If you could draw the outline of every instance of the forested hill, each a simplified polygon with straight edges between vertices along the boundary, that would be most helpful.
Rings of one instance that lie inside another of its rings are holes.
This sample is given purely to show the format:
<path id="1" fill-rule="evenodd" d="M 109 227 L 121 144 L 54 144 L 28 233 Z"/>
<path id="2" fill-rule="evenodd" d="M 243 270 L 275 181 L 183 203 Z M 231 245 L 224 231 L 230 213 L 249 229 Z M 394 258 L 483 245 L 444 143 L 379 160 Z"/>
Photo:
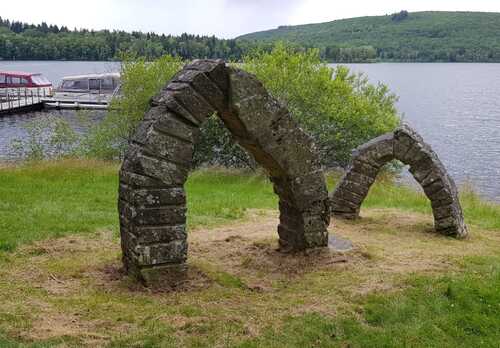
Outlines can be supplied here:
<path id="1" fill-rule="evenodd" d="M 239 37 L 239 42 L 246 41 L 264 43 L 279 41 L 287 41 L 302 47 L 320 47 L 323 55 L 326 59 L 336 61 L 349 61 L 377 59 L 387 61 L 420 61 L 425 62 L 442 61 L 489 62 L 500 62 L 500 13 L 460 12 L 420 12 L 410 13 L 402 11 L 392 15 L 346 19 L 323 23 L 294 26 L 282 26 L 277 29 L 249 34 Z"/>
<path id="2" fill-rule="evenodd" d="M 397 61 L 413 61 L 428 62 L 441 61 L 464 62 L 500 62 L 500 13 L 456 12 L 424 12 L 410 13 L 402 11 L 392 15 L 347 19 L 324 23 L 281 27 L 277 29 L 245 35 L 233 40 L 218 39 L 214 37 L 185 34 L 176 36 L 148 33 L 101 30 L 71 29 L 43 23 L 36 25 L 0 19 L 0 60 L 20 60 L 24 59 L 43 60 L 108 60 L 119 59 L 122 53 L 153 58 L 168 54 L 186 59 L 201 58 L 223 58 L 229 60 L 239 60 L 249 49 L 259 46 L 267 50 L 277 41 L 286 41 L 300 49 L 318 47 L 324 60 L 339 62 Z"/>
<path id="3" fill-rule="evenodd" d="M 154 58 L 167 54 L 187 59 L 200 58 L 216 58 L 237 59 L 241 57 L 244 44 L 238 45 L 235 40 L 224 40 L 214 37 L 183 34 L 179 36 L 161 35 L 150 33 L 115 31 L 103 30 L 97 31 L 82 29 L 71 30 L 64 26 L 50 25 L 43 23 L 37 25 L 5 20 L 0 17 L 0 60 L 20 60 L 24 59 L 43 60 L 109 60 L 118 59 L 122 51 L 133 55 Z"/>

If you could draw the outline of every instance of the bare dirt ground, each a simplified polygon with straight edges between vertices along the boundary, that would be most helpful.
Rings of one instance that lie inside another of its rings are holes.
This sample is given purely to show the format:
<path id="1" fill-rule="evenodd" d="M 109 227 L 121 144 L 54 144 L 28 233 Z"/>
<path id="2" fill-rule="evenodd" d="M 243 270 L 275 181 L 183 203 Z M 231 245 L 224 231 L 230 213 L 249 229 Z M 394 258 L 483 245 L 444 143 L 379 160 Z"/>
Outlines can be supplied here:
<path id="1" fill-rule="evenodd" d="M 277 251 L 277 213 L 273 211 L 252 211 L 245 221 L 209 230 L 198 229 L 190 232 L 189 266 L 190 272 L 187 282 L 175 290 L 146 288 L 126 276 L 121 269 L 119 242 L 110 232 L 102 231 L 92 236 L 75 236 L 36 243 L 21 248 L 7 259 L 0 270 L 0 314 L 0 330 L 29 341 L 39 341 L 63 336 L 76 338 L 82 345 L 99 346 L 109 342 L 111 338 L 140 329 L 147 315 L 155 315 L 156 319 L 176 329 L 191 327 L 215 320 L 237 321 L 248 315 L 254 319 L 244 321 L 247 336 L 258 335 L 261 325 L 285 314 L 303 313 L 313 310 L 331 315 L 351 309 L 355 298 L 369 293 L 397 291 L 405 286 L 402 280 L 412 274 L 435 274 L 460 271 L 460 265 L 466 256 L 495 254 L 500 246 L 500 232 L 471 228 L 471 238 L 460 241 L 434 234 L 430 216 L 385 209 L 363 211 L 363 218 L 357 221 L 333 220 L 329 232 L 353 241 L 354 249 L 346 253 L 318 250 L 295 254 L 284 254 Z"/>

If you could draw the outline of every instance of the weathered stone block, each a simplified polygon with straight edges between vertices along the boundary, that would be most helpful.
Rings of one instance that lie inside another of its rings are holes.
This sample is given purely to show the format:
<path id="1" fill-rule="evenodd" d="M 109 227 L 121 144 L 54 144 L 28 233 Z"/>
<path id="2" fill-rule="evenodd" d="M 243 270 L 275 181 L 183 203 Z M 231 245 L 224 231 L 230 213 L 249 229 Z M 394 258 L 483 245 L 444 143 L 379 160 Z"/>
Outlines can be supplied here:
<path id="1" fill-rule="evenodd" d="M 375 166 L 372 164 L 366 163 L 356 158 L 352 162 L 352 163 L 348 169 L 348 171 L 351 171 L 359 173 L 363 173 L 363 174 L 372 178 L 376 178 L 382 166 L 380 165 Z"/>
<path id="2" fill-rule="evenodd" d="M 361 185 L 355 182 L 354 182 L 347 179 L 346 180 L 342 180 L 339 185 L 339 189 L 345 190 L 351 192 L 352 192 L 362 197 L 366 197 L 369 191 L 369 188 L 363 185 Z"/>
<path id="3" fill-rule="evenodd" d="M 341 198 L 339 198 L 335 196 L 335 199 L 333 200 L 331 204 L 331 208 L 334 213 L 337 212 L 350 212 L 348 213 L 355 212 L 359 212 L 360 209 L 358 204 L 352 203 L 354 202 L 347 201 Z"/>
<path id="4" fill-rule="evenodd" d="M 187 258 L 187 243 L 184 241 L 171 241 L 173 242 L 150 245 L 137 245 L 134 251 L 137 256 L 136 260 L 139 266 L 151 266 L 168 264 L 179 263 L 184 263 Z"/>
<path id="5" fill-rule="evenodd" d="M 394 148 L 394 157 L 399 160 L 403 159 L 415 142 L 412 138 L 405 134 L 400 134 L 399 136 L 395 135 Z"/>
<path id="6" fill-rule="evenodd" d="M 341 189 L 337 191 L 336 196 L 337 197 L 346 201 L 352 202 L 353 203 L 357 205 L 361 205 L 365 197 L 344 189 Z"/>
<path id="7" fill-rule="evenodd" d="M 163 185 L 162 181 L 141 174 L 133 173 L 123 169 L 124 165 L 122 165 L 122 168 L 119 173 L 120 181 L 121 182 L 132 187 L 139 187 L 143 188 L 154 187 L 159 187 Z"/>
<path id="8" fill-rule="evenodd" d="M 375 182 L 375 179 L 362 173 L 355 172 L 355 171 L 348 172 L 348 176 L 346 176 L 346 179 L 359 185 L 364 186 L 368 188 Z M 353 170 L 355 170 L 358 168 L 353 168 Z"/>
<path id="9" fill-rule="evenodd" d="M 214 81 L 210 80 L 208 76 L 204 72 L 197 70 L 182 70 L 171 80 L 175 82 L 189 83 L 194 89 L 200 95 L 218 111 L 222 112 L 226 110 L 228 106 L 227 101 L 227 93 L 224 93 L 220 88 Z"/>
<path id="10" fill-rule="evenodd" d="M 201 123 L 205 121 L 209 117 L 213 115 L 217 110 L 211 105 L 198 93 L 187 83 L 179 83 L 171 82 L 167 87 L 167 93 L 171 94 L 189 113 Z"/>
<path id="11" fill-rule="evenodd" d="M 148 136 L 144 146 L 148 151 L 164 158 L 170 162 L 179 163 L 185 167 L 190 169 L 194 150 L 194 144 L 169 135 L 161 133 L 154 129 L 152 129 L 148 132 Z"/>
<path id="12" fill-rule="evenodd" d="M 135 208 L 135 212 L 132 216 L 131 222 L 138 226 L 155 226 L 159 225 L 180 224 L 184 224 L 186 220 L 186 215 L 185 217 L 186 210 L 186 206 L 165 206 L 167 207 L 155 208 Z"/>
<path id="13" fill-rule="evenodd" d="M 166 159 L 160 158 L 155 158 L 151 152 L 144 148 L 140 148 L 132 144 L 129 147 L 129 152 L 132 156 L 125 159 L 122 165 L 122 170 L 141 175 L 145 177 L 149 177 L 157 180 L 164 184 L 178 186 L 183 185 L 186 179 L 190 168 L 182 164 L 170 162 Z"/>
<path id="14" fill-rule="evenodd" d="M 121 182 L 119 189 L 119 194 L 120 198 L 130 204 L 132 204 L 137 207 L 157 207 L 171 205 L 184 205 L 186 202 L 186 196 L 183 188 L 166 188 L 160 189 L 156 188 L 138 189 L 134 189 Z"/>
<path id="15" fill-rule="evenodd" d="M 456 216 L 458 212 L 453 204 L 448 204 L 450 205 L 446 205 L 433 209 L 433 213 L 435 220 L 438 220 L 452 217 Z"/>
<path id="16" fill-rule="evenodd" d="M 383 135 L 382 135 L 357 148 L 353 152 L 353 157 L 360 161 L 370 164 L 375 167 L 379 167 L 386 163 L 394 158 L 393 143 L 394 145 L 394 133 L 388 133 Z"/>
<path id="17" fill-rule="evenodd" d="M 184 70 L 194 70 L 203 72 L 212 81 L 216 83 L 219 88 L 224 94 L 229 93 L 229 87 L 228 68 L 223 60 L 194 60 L 193 62 L 185 67 Z"/>
<path id="18" fill-rule="evenodd" d="M 175 114 L 169 111 L 165 111 L 167 112 L 157 115 L 155 121 L 153 125 L 154 129 L 164 134 L 167 134 L 173 137 L 175 137 L 194 144 L 198 141 L 200 133 L 199 128 L 194 126 L 190 123 L 185 122 L 184 120 Z M 154 108 L 166 108 L 158 106 Z"/>
<path id="19" fill-rule="evenodd" d="M 187 239 L 186 225 L 175 225 L 173 226 L 162 226 L 148 227 L 134 226 L 131 232 L 135 238 L 135 242 L 139 244 L 146 244 L 150 245 L 156 243 L 168 243 L 172 241 L 178 240 L 179 241 Z"/>

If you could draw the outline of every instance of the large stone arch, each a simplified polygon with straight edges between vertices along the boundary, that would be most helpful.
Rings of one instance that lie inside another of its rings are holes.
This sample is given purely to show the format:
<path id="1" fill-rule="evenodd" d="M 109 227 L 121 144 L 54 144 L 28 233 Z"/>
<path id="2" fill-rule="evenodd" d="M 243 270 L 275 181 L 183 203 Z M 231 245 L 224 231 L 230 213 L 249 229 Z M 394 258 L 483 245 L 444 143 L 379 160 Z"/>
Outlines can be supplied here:
<path id="1" fill-rule="evenodd" d="M 183 270 L 187 255 L 186 212 L 186 196 L 183 186 L 191 169 L 194 146 L 198 139 L 200 127 L 206 119 L 215 113 L 219 115 L 238 143 L 255 157 L 256 161 L 266 169 L 279 197 L 280 221 L 278 229 L 280 247 L 286 251 L 326 246 L 328 242 L 327 227 L 329 223 L 328 192 L 313 142 L 296 124 L 287 110 L 267 93 L 262 84 L 253 76 L 239 69 L 227 67 L 223 61 L 199 60 L 183 68 L 159 94 L 151 100 L 152 106 L 132 137 L 120 171 L 119 206 L 123 261 L 128 272 L 146 280 L 158 270 Z"/>
<path id="2" fill-rule="evenodd" d="M 345 174 L 336 188 L 330 195 L 332 214 L 338 217 L 352 219 L 358 218 L 361 205 L 382 166 L 392 160 L 396 159 L 410 166 L 409 170 L 420 185 L 431 202 L 433 212 L 436 232 L 460 238 L 466 237 L 468 232 L 464 220 L 455 183 L 448 173 L 436 154 L 413 129 L 405 124 L 394 131 L 376 138 L 354 150 L 351 166 Z"/>

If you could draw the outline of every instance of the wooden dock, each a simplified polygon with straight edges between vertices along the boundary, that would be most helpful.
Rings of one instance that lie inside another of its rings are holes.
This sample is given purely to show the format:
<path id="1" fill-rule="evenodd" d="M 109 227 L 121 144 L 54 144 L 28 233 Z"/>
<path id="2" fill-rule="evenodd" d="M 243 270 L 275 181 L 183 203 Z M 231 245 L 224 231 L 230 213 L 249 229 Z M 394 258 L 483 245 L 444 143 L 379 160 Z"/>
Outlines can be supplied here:
<path id="1" fill-rule="evenodd" d="M 43 108 L 43 104 L 42 100 L 46 95 L 44 90 L 42 91 L 38 89 L 0 89 L 0 115 L 12 114 L 17 113 L 29 111 L 40 110 Z"/>

